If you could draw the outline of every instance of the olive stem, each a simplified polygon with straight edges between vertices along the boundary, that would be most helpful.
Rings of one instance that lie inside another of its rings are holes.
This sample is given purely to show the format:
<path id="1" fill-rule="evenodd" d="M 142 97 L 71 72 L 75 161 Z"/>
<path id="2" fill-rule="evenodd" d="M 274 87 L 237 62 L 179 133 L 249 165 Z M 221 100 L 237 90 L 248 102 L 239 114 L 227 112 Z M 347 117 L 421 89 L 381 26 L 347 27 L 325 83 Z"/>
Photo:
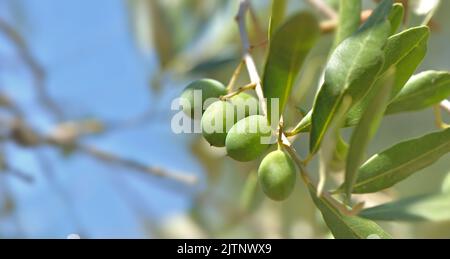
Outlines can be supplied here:
<path id="1" fill-rule="evenodd" d="M 261 109 L 262 115 L 267 116 L 267 104 L 264 97 L 263 89 L 261 83 L 261 79 L 259 75 L 253 58 L 250 53 L 251 46 L 248 33 L 246 27 L 246 15 L 249 10 L 250 6 L 249 0 L 240 0 L 238 15 L 236 16 L 236 20 L 238 24 L 240 37 L 243 50 L 243 59 L 246 65 L 251 82 L 255 84 L 255 90 L 258 98 L 261 105 Z"/>
<path id="2" fill-rule="evenodd" d="M 226 95 L 220 97 L 219 99 L 222 100 L 227 100 L 235 96 L 240 94 L 241 93 L 246 91 L 255 89 L 256 85 L 255 83 L 251 83 L 244 86 L 238 88 L 237 90 L 230 93 Z"/>
<path id="3" fill-rule="evenodd" d="M 446 129 L 450 127 L 450 125 L 448 125 L 445 123 L 444 123 L 440 107 L 439 105 L 435 105 L 433 108 L 435 118 L 435 122 L 436 126 L 440 129 Z"/>
<path id="4" fill-rule="evenodd" d="M 332 196 L 329 192 L 323 191 L 321 195 L 317 194 L 319 198 L 324 198 L 329 202 L 344 215 L 349 216 L 355 216 L 364 208 L 364 203 L 357 203 L 354 207 L 350 209 L 346 206 L 332 197 Z M 284 145 L 284 147 L 291 156 L 299 169 L 303 180 L 307 186 L 312 186 L 313 191 L 318 189 L 310 177 L 309 173 L 307 171 L 304 163 L 298 154 L 292 146 L 288 146 Z"/>
<path id="5" fill-rule="evenodd" d="M 226 88 L 227 92 L 231 92 L 232 91 L 238 77 L 239 76 L 242 69 L 243 63 L 244 65 L 244 60 L 241 60 L 241 61 L 233 73 L 231 78 Z"/>

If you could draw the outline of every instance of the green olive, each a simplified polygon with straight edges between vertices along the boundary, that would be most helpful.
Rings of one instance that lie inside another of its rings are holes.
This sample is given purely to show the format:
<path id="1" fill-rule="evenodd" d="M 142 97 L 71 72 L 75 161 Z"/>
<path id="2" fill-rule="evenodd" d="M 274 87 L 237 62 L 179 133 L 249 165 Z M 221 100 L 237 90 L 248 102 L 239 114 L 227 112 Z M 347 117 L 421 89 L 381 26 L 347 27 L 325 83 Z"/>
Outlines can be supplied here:
<path id="1" fill-rule="evenodd" d="M 271 199 L 277 201 L 282 201 L 288 198 L 292 192 L 294 188 L 296 180 L 296 169 L 295 165 L 289 155 L 282 151 L 278 150 L 267 155 L 262 161 L 258 170 L 258 177 L 262 188 L 265 194 Z"/>
<path id="2" fill-rule="evenodd" d="M 238 161 L 245 162 L 251 161 L 255 159 L 265 151 L 269 146 L 268 141 L 271 135 L 271 130 L 266 117 L 259 115 L 252 115 L 237 122 L 230 130 L 226 138 L 226 147 L 228 156 Z"/>
<path id="3" fill-rule="evenodd" d="M 239 120 L 252 115 L 258 115 L 259 113 L 259 103 L 258 99 L 251 95 L 247 93 L 240 93 L 240 94 L 230 99 L 231 103 L 235 106 L 235 111 L 237 115 L 238 120 Z"/>
<path id="4" fill-rule="evenodd" d="M 223 101 L 217 101 L 209 106 L 206 110 L 201 120 L 202 133 L 204 137 L 212 146 L 219 147 L 224 147 L 228 131 L 231 129 L 236 122 L 235 111 L 234 105 L 229 102 Z"/>
<path id="5" fill-rule="evenodd" d="M 202 79 L 193 82 L 187 86 L 181 94 L 181 98 L 185 100 L 191 105 L 185 106 L 183 110 L 189 117 L 194 118 L 195 116 L 195 112 L 197 109 L 203 113 L 203 106 L 205 101 L 210 98 L 219 98 L 219 97 L 227 94 L 226 87 L 221 83 L 215 80 L 209 79 Z M 201 100 L 195 101 L 194 94 L 196 90 L 202 92 Z M 199 117 L 194 119 L 200 119 Z"/>

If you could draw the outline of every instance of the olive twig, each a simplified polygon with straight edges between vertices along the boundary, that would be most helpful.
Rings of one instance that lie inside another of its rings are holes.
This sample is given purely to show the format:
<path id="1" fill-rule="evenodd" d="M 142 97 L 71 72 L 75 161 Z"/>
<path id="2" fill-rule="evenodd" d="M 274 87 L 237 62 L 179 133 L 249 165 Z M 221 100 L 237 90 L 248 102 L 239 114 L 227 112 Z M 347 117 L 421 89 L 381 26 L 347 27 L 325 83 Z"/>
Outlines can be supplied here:
<path id="1" fill-rule="evenodd" d="M 246 14 L 249 10 L 250 7 L 249 0 L 240 0 L 238 15 L 236 16 L 236 20 L 238 24 L 240 37 L 243 50 L 243 59 L 246 65 L 251 82 L 256 84 L 255 89 L 258 98 L 261 105 L 261 111 L 263 116 L 267 116 L 267 104 L 264 97 L 263 89 L 261 83 L 261 79 L 259 75 L 253 58 L 250 53 L 251 47 L 248 34 L 246 27 Z"/>
<path id="2" fill-rule="evenodd" d="M 5 21 L 0 18 L 0 32 L 4 34 L 14 45 L 24 63 L 28 68 L 31 73 L 34 87 L 35 87 L 37 98 L 41 105 L 52 115 L 59 121 L 60 121 L 64 118 L 64 114 L 58 104 L 53 100 L 49 94 L 45 84 L 46 79 L 46 75 L 45 71 L 43 67 L 36 59 L 33 55 L 30 48 L 28 44 L 21 34 Z"/>
<path id="3" fill-rule="evenodd" d="M 440 129 L 446 129 L 450 127 L 448 124 L 444 123 L 442 116 L 441 110 L 441 106 L 439 105 L 435 105 L 433 108 L 434 113 L 435 121 L 436 126 Z"/>
<path id="4" fill-rule="evenodd" d="M 243 92 L 250 90 L 254 90 L 256 86 L 256 84 L 255 83 L 251 83 L 244 86 L 238 88 L 237 90 L 230 93 L 226 95 L 220 97 L 219 99 L 222 100 L 227 100 L 237 95 L 238 95 Z"/>
<path id="5" fill-rule="evenodd" d="M 239 76 L 242 69 L 243 64 L 245 63 L 244 60 L 241 60 L 241 61 L 233 73 L 228 84 L 226 88 L 228 92 L 230 92 L 232 91 L 238 77 Z"/>
<path id="6" fill-rule="evenodd" d="M 267 45 L 269 42 L 267 39 L 264 40 L 258 43 L 251 45 L 250 48 L 252 50 L 256 48 L 262 47 Z"/>

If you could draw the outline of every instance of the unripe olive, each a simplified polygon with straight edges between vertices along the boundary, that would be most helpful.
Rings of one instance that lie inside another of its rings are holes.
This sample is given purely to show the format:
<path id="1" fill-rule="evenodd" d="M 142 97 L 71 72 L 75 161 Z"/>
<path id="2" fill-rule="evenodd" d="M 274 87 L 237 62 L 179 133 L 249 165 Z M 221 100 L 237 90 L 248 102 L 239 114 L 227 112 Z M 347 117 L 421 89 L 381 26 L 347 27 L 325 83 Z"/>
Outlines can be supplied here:
<path id="1" fill-rule="evenodd" d="M 203 112 L 203 105 L 205 101 L 210 98 L 219 98 L 219 97 L 227 94 L 226 87 L 221 83 L 215 80 L 209 79 L 202 79 L 193 82 L 187 86 L 181 94 L 181 98 L 186 100 L 190 104 L 190 108 L 185 106 L 183 110 L 189 117 L 194 118 L 195 112 L 193 112 L 197 109 Z M 194 98 L 194 94 L 196 90 L 202 92 L 201 102 L 199 102 Z"/>
<path id="2" fill-rule="evenodd" d="M 271 134 L 271 130 L 266 117 L 259 115 L 252 115 L 237 122 L 230 130 L 226 138 L 226 147 L 228 156 L 238 161 L 245 162 L 254 160 L 268 148 Z"/>
<path id="3" fill-rule="evenodd" d="M 282 151 L 278 150 L 269 154 L 263 159 L 258 170 L 258 177 L 262 188 L 265 194 L 271 199 L 277 201 L 282 201 L 288 198 L 292 192 L 294 188 L 296 180 L 296 169 L 295 165 L 289 155 Z"/>
<path id="4" fill-rule="evenodd" d="M 209 106 L 206 110 L 202 118 L 201 123 L 203 137 L 213 146 L 218 147 L 225 147 L 225 142 L 228 132 L 233 126 L 236 122 L 236 118 L 235 109 L 234 105 L 229 102 L 225 101 L 217 101 Z"/>
<path id="5" fill-rule="evenodd" d="M 238 120 L 242 119 L 251 115 L 258 115 L 259 113 L 259 103 L 258 99 L 251 95 L 247 93 L 239 93 L 241 94 L 237 95 L 230 99 L 231 103 L 235 106 L 235 111 L 238 116 Z"/>

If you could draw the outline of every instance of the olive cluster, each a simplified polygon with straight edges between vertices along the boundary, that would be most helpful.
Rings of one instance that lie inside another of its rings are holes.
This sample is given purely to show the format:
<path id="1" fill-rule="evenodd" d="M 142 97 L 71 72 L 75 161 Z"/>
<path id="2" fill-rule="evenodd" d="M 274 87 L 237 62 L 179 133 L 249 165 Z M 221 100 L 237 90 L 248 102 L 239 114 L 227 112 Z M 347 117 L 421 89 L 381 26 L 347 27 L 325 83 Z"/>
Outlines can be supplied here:
<path id="1" fill-rule="evenodd" d="M 209 79 L 202 79 L 193 82 L 186 87 L 180 97 L 189 105 L 184 106 L 184 111 L 190 118 L 195 118 L 195 111 L 201 111 L 201 125 L 203 137 L 214 147 L 225 147 L 227 152 L 228 156 L 237 161 L 244 162 L 253 161 L 263 154 L 270 146 L 269 140 L 272 135 L 272 130 L 266 117 L 260 114 L 259 103 L 258 99 L 247 93 L 243 92 L 230 95 L 226 87 L 221 83 L 215 80 Z M 268 154 L 262 161 L 258 170 L 258 177 L 264 193 L 270 198 L 277 201 L 285 200 L 292 192 L 294 188 L 296 180 L 296 168 L 290 156 L 280 149 L 279 149 Z M 204 108 L 205 101 L 212 98 L 216 98 L 216 101 Z M 195 94 L 201 92 L 201 98 L 196 98 Z"/>

